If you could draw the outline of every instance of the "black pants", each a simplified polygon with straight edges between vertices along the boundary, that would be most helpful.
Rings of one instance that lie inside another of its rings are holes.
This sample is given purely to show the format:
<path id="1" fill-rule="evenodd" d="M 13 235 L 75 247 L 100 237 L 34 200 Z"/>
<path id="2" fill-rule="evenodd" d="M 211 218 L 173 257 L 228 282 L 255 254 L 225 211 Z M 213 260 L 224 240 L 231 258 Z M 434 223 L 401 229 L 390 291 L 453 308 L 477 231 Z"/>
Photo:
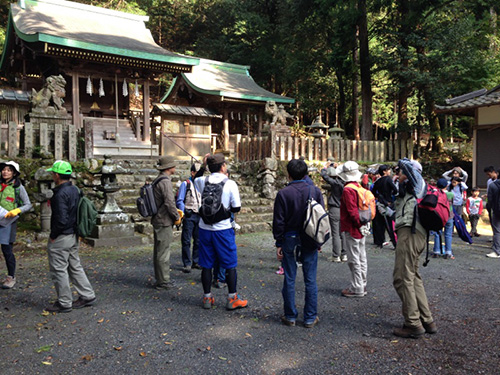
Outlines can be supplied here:
<path id="1" fill-rule="evenodd" d="M 479 219 L 479 215 L 477 214 L 472 214 L 468 216 L 471 224 L 471 229 L 470 234 L 473 235 L 477 233 L 477 226 Z"/>
<path id="2" fill-rule="evenodd" d="M 1 247 L 3 255 L 4 256 L 9 276 L 15 277 L 16 261 L 13 251 L 13 244 L 7 244 L 9 245 L 2 244 Z"/>

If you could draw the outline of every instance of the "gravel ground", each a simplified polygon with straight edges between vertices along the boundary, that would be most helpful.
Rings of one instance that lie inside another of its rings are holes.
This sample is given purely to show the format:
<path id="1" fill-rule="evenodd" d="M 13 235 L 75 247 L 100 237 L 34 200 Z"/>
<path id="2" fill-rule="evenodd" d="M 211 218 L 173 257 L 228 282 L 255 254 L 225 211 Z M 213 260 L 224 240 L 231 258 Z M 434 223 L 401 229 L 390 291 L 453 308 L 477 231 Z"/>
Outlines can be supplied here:
<path id="1" fill-rule="evenodd" d="M 331 248 L 326 246 L 319 260 L 318 275 L 320 324 L 311 329 L 283 326 L 278 319 L 282 313 L 281 277 L 275 274 L 278 265 L 270 233 L 237 235 L 239 250 L 239 293 L 250 302 L 248 308 L 230 312 L 223 309 L 227 290 L 215 290 L 216 308 L 207 311 L 201 308 L 202 290 L 199 270 L 186 274 L 181 272 L 179 240 L 173 244 L 171 276 L 178 287 L 173 291 L 158 291 L 152 288 L 152 247 L 92 249 L 82 246 L 80 253 L 82 262 L 97 293 L 98 303 L 94 306 L 64 314 L 44 315 L 41 310 L 56 297 L 48 272 L 48 263 L 44 251 L 18 251 L 18 283 L 14 290 L 0 290 L 0 374 L 64 374 L 75 373 L 130 374 L 134 373 L 209 374 L 497 374 L 499 370 L 500 317 L 499 274 L 500 261 L 483 256 L 489 251 L 491 236 L 483 235 L 471 246 L 454 237 L 455 260 L 432 259 L 428 267 L 421 269 L 430 304 L 440 332 L 417 340 L 396 338 L 391 333 L 393 327 L 402 324 L 401 304 L 392 286 L 394 252 L 390 248 L 376 249 L 368 237 L 368 294 L 365 298 L 351 299 L 340 296 L 340 291 L 348 285 L 349 273 L 347 265 L 330 262 Z M 298 280 L 297 302 L 302 310 L 303 284 L 301 275 Z"/>

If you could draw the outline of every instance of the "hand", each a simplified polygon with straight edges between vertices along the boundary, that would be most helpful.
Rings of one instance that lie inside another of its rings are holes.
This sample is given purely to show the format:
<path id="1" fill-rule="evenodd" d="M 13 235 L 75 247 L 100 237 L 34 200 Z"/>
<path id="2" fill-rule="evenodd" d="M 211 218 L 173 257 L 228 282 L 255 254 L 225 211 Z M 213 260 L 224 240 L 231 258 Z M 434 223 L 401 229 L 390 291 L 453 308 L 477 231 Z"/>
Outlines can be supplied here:
<path id="1" fill-rule="evenodd" d="M 276 250 L 277 260 L 280 261 L 283 259 L 283 254 L 282 247 L 277 247 Z"/>
<path id="2" fill-rule="evenodd" d="M 321 247 L 317 250 L 319 254 L 320 253 L 322 252 L 322 248 Z"/>
<path id="3" fill-rule="evenodd" d="M 174 225 L 179 226 L 181 223 L 184 216 L 184 214 L 182 210 L 178 209 L 177 210 L 177 211 L 179 215 L 179 219 L 177 219 L 174 223 Z"/>
<path id="4" fill-rule="evenodd" d="M 21 210 L 19 208 L 15 208 L 17 209 L 14 209 L 8 212 L 5 216 L 5 218 L 11 218 L 16 216 L 20 214 Z"/>

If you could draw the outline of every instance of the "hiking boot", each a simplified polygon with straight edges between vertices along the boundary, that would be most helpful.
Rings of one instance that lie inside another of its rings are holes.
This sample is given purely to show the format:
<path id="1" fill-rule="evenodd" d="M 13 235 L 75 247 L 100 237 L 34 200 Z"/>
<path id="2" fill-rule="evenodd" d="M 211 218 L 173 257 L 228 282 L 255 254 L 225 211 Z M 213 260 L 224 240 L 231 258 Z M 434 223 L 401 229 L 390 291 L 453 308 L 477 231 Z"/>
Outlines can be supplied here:
<path id="1" fill-rule="evenodd" d="M 493 251 L 493 252 L 486 254 L 486 257 L 493 258 L 500 258 L 500 255 Z"/>
<path id="2" fill-rule="evenodd" d="M 441 254 L 439 253 L 433 253 L 432 256 L 432 258 L 437 258 L 441 256 Z"/>
<path id="3" fill-rule="evenodd" d="M 281 318 L 280 318 L 282 323 L 287 326 L 292 326 L 292 327 L 296 325 L 296 324 L 295 320 L 288 320 L 285 316 L 281 316 Z"/>
<path id="4" fill-rule="evenodd" d="M 154 287 L 155 289 L 160 290 L 171 290 L 175 288 L 175 284 L 171 281 L 168 281 L 170 282 L 159 284 L 155 284 Z"/>
<path id="5" fill-rule="evenodd" d="M 96 297 L 95 297 L 91 299 L 85 299 L 80 296 L 77 300 L 73 302 L 72 307 L 73 308 L 75 309 L 79 309 L 84 307 L 91 306 L 95 303 L 96 299 Z"/>
<path id="6" fill-rule="evenodd" d="M 412 338 L 416 339 L 421 337 L 426 331 L 422 325 L 418 327 L 408 327 L 404 325 L 403 326 L 402 328 L 394 328 L 392 333 L 396 336 L 404 338 Z"/>
<path id="7" fill-rule="evenodd" d="M 433 334 L 437 333 L 437 327 L 435 322 L 434 321 L 429 323 L 422 322 L 422 325 L 425 330 L 426 333 Z"/>
<path id="8" fill-rule="evenodd" d="M 361 298 L 365 296 L 365 293 L 355 293 L 351 291 L 348 289 L 344 289 L 343 291 L 342 289 L 341 295 L 345 297 L 352 298 Z"/>
<path id="9" fill-rule="evenodd" d="M 227 285 L 227 283 L 217 280 L 214 280 L 212 284 L 215 288 L 220 289 L 225 288 Z"/>
<path id="10" fill-rule="evenodd" d="M 248 303 L 247 300 L 242 300 L 238 294 L 237 294 L 232 298 L 228 298 L 228 299 L 226 307 L 227 310 L 234 310 L 240 308 L 246 308 Z"/>
<path id="11" fill-rule="evenodd" d="M 56 301 L 54 304 L 44 309 L 46 311 L 50 313 L 68 313 L 72 311 L 72 307 L 64 307 L 58 302 L 60 301 Z"/>
<path id="12" fill-rule="evenodd" d="M 446 254 L 442 257 L 445 259 L 449 259 L 453 260 L 456 258 L 451 254 Z"/>
<path id="13" fill-rule="evenodd" d="M 15 277 L 13 277 L 9 275 L 10 276 L 7 276 L 2 285 L 2 289 L 12 289 L 16 283 L 16 281 Z"/>
<path id="14" fill-rule="evenodd" d="M 214 306 L 215 302 L 215 300 L 213 296 L 209 296 L 211 297 L 204 297 L 203 299 L 203 303 L 202 307 L 205 309 L 210 309 Z"/>
<path id="15" fill-rule="evenodd" d="M 314 321 L 306 323 L 305 321 L 304 326 L 306 328 L 312 328 L 319 322 L 319 318 L 317 315 L 315 319 L 314 320 Z"/>
<path id="16" fill-rule="evenodd" d="M 341 258 L 337 256 L 333 256 L 331 260 L 331 261 L 335 263 L 339 263 L 341 262 Z"/>
<path id="17" fill-rule="evenodd" d="M 341 258 L 341 262 L 347 262 L 348 260 L 347 255 L 342 255 Z"/>
<path id="18" fill-rule="evenodd" d="M 187 265 L 189 266 L 184 266 L 182 270 L 185 273 L 190 273 L 192 268 L 191 265 Z"/>

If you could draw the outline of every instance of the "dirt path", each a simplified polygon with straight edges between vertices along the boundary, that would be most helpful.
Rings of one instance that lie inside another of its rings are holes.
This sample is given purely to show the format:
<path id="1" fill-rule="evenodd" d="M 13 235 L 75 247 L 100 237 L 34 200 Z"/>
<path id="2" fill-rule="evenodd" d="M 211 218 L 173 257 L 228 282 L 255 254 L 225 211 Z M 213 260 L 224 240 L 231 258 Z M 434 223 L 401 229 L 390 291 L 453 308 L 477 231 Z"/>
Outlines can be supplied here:
<path id="1" fill-rule="evenodd" d="M 58 315 L 43 315 L 42 310 L 56 296 L 49 276 L 46 255 L 42 252 L 19 256 L 18 284 L 14 290 L 0 290 L 0 374 L 58 374 L 77 373 L 126 374 L 131 373 L 154 374 L 275 374 L 493 374 L 498 372 L 500 335 L 499 260 L 485 258 L 490 246 L 489 236 L 481 236 L 472 247 L 453 237 L 455 260 L 432 259 L 428 267 L 421 269 L 434 316 L 439 328 L 438 334 L 415 340 L 398 339 L 391 334 L 392 327 L 402 324 L 401 304 L 392 286 L 393 250 L 368 247 L 369 265 L 368 296 L 361 299 L 348 299 L 340 296 L 340 291 L 348 284 L 349 274 L 347 265 L 328 262 L 331 251 L 328 245 L 320 256 L 318 272 L 320 323 L 312 329 L 282 326 L 278 320 L 282 312 L 281 277 L 275 274 L 277 263 L 270 233 L 238 235 L 239 255 L 239 293 L 250 301 L 247 309 L 229 312 L 223 308 L 226 290 L 215 290 L 216 308 L 207 311 L 201 308 L 202 289 L 198 269 L 187 275 L 180 271 L 180 243 L 174 243 L 172 277 L 179 289 L 172 291 L 158 291 L 152 288 L 152 251 L 150 247 L 119 249 L 81 249 L 81 259 L 99 299 L 96 306 Z M 299 276 L 297 299 L 300 312 L 303 299 L 303 282 Z"/>

